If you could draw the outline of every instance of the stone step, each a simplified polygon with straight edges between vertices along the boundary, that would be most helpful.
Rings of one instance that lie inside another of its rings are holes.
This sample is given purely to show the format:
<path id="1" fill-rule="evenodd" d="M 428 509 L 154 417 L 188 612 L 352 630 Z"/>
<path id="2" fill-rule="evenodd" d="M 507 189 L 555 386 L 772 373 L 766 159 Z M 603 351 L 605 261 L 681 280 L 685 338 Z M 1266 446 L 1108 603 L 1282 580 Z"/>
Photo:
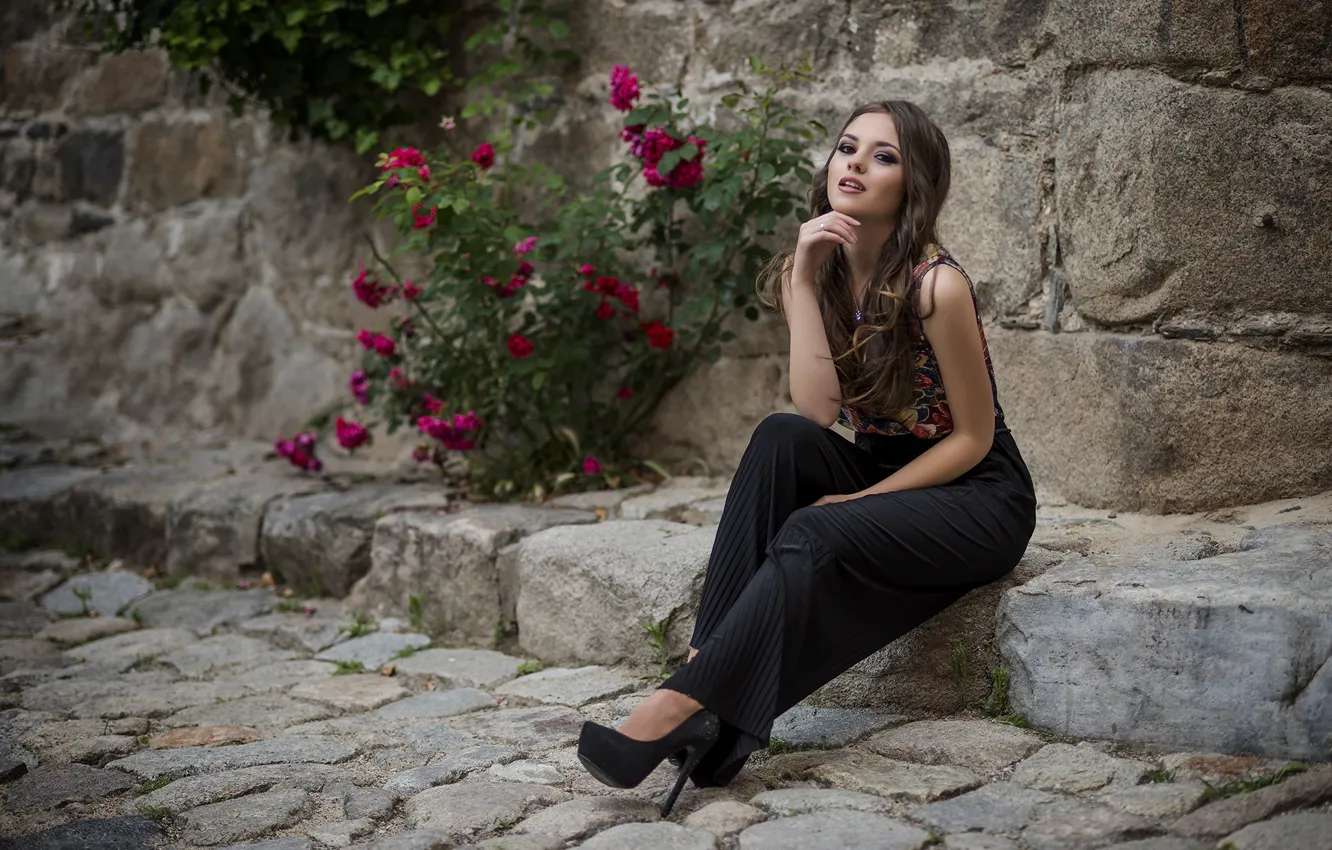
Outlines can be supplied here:
<path id="1" fill-rule="evenodd" d="M 1332 749 L 1332 531 L 1278 526 L 1253 532 L 1242 540 L 1240 551 L 1194 561 L 1176 561 L 1146 553 L 1078 558 L 1006 593 L 999 611 L 998 643 L 1005 664 L 1011 669 L 1010 704 L 1035 724 L 1063 735 L 1121 740 L 1301 759 L 1327 760 Z"/>

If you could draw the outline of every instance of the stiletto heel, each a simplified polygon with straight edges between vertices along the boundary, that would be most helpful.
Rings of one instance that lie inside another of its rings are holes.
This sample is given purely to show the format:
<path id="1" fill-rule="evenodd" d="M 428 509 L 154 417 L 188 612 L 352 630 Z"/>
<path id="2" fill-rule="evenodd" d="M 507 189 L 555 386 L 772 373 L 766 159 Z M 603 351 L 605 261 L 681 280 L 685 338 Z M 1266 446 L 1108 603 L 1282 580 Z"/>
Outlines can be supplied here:
<path id="1" fill-rule="evenodd" d="M 714 713 L 705 709 L 692 715 L 664 737 L 650 741 L 640 741 L 630 738 L 615 730 L 589 721 L 584 724 L 580 733 L 578 752 L 580 761 L 596 779 L 609 786 L 619 788 L 633 788 L 639 784 L 666 758 L 680 751 L 686 754 L 674 787 L 662 808 L 663 818 L 669 814 L 686 780 L 720 734 L 720 721 Z"/>

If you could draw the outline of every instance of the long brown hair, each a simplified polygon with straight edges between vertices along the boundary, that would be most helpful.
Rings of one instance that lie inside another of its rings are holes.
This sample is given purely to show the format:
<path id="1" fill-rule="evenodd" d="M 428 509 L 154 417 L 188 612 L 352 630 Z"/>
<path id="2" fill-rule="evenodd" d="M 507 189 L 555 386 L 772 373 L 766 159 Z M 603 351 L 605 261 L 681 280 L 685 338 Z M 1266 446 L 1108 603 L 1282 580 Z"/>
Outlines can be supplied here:
<path id="1" fill-rule="evenodd" d="M 909 405 L 914 395 L 913 322 L 921 313 L 919 291 L 913 288 L 912 269 L 924 258 L 931 243 L 937 243 L 936 223 L 950 186 L 950 150 L 944 134 L 922 109 L 907 100 L 888 100 L 865 103 L 849 115 L 836 137 L 833 151 L 848 126 L 862 113 L 887 113 L 894 122 L 901 143 L 904 194 L 895 229 L 879 253 L 869 284 L 862 325 L 856 326 L 849 265 L 842 245 L 837 245 L 815 275 L 815 289 L 844 403 L 892 416 Z M 783 311 L 781 283 L 794 256 L 794 249 L 780 252 L 766 263 L 758 278 L 759 298 L 765 305 Z M 832 212 L 826 185 L 833 152 L 829 153 L 822 168 L 814 175 L 809 195 L 811 218 Z"/>

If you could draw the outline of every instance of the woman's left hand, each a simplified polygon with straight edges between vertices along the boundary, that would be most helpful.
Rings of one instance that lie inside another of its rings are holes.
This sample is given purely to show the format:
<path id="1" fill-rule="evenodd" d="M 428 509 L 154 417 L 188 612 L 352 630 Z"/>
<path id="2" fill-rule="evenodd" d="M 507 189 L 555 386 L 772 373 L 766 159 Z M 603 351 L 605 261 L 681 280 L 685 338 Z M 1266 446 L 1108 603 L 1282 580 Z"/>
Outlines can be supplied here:
<path id="1" fill-rule="evenodd" d="M 858 497 L 860 494 L 832 494 L 819 498 L 812 506 L 828 505 L 852 500 Z"/>

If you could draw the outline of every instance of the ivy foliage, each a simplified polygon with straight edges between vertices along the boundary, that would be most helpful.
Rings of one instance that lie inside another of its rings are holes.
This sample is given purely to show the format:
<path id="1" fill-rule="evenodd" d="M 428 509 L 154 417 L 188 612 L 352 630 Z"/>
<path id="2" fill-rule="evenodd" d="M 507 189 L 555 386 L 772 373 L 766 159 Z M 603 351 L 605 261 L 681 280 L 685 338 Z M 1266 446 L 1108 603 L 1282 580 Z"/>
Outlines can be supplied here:
<path id="1" fill-rule="evenodd" d="M 268 108 L 273 122 L 294 132 L 334 142 L 350 140 L 362 154 L 377 145 L 382 130 L 411 122 L 417 116 L 407 104 L 414 95 L 433 96 L 448 88 L 462 88 L 465 83 L 449 70 L 450 45 L 464 44 L 466 51 L 501 43 L 508 16 L 521 12 L 528 22 L 556 40 L 568 36 L 567 24 L 559 17 L 564 5 L 527 1 L 518 9 L 508 0 L 462 12 L 458 3 L 427 0 L 63 0 L 86 24 L 89 34 L 111 52 L 160 46 L 177 68 L 213 71 L 197 78 L 205 94 L 216 79 L 227 91 L 230 105 L 239 115 L 248 104 Z M 527 59 L 569 58 L 568 51 L 547 52 L 529 45 Z"/>

